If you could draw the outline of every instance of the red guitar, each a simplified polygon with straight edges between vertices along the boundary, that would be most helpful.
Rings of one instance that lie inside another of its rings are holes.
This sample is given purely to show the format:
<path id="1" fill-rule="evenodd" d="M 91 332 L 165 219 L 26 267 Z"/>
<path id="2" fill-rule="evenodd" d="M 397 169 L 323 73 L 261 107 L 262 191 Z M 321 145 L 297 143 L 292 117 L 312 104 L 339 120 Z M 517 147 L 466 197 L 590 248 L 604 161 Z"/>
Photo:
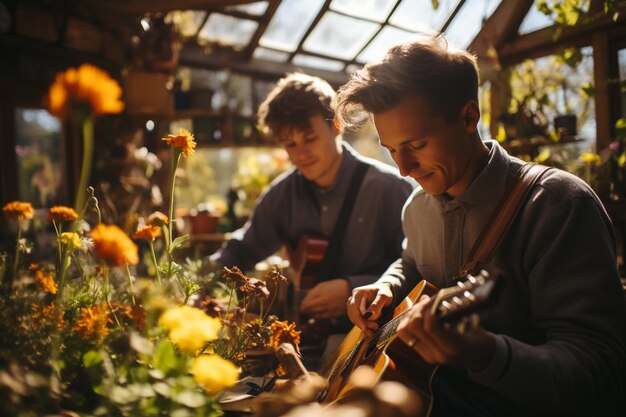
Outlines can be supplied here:
<path id="1" fill-rule="evenodd" d="M 289 255 L 295 276 L 293 281 L 294 285 L 294 295 L 292 305 L 291 315 L 294 319 L 302 331 L 301 338 L 301 348 L 314 347 L 323 348 L 325 342 L 329 334 L 331 324 L 330 320 L 312 318 L 299 312 L 300 305 L 307 292 L 318 284 L 317 275 L 319 268 L 329 244 L 328 240 L 321 237 L 314 237 L 305 235 L 300 238 L 295 250 L 289 251 Z"/>
<path id="2" fill-rule="evenodd" d="M 371 366 L 380 378 L 399 381 L 413 389 L 422 399 L 424 404 L 429 405 L 431 400 L 430 380 L 437 368 L 427 363 L 412 349 L 396 336 L 397 327 L 405 314 L 423 294 L 434 296 L 431 306 L 431 312 L 440 316 L 446 322 L 456 326 L 456 331 L 463 332 L 470 326 L 477 326 L 477 316 L 472 314 L 484 304 L 492 293 L 496 281 L 483 272 L 477 276 L 468 276 L 466 281 L 459 282 L 457 286 L 437 291 L 435 287 L 425 281 L 421 281 L 401 303 L 395 308 L 392 319 L 378 329 L 376 333 L 370 337 L 365 337 L 360 328 L 354 327 L 344 340 L 338 350 L 337 358 L 330 368 L 321 373 L 329 380 L 329 386 L 322 399 L 322 403 L 330 403 L 342 398 L 354 388 L 347 380 L 354 369 L 362 365 Z"/>

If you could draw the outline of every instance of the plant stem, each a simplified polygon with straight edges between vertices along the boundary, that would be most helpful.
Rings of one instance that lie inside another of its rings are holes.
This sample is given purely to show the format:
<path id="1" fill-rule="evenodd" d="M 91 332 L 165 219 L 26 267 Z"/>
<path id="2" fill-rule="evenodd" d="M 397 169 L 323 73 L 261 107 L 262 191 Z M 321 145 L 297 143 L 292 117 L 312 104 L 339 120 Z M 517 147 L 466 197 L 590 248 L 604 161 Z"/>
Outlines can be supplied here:
<path id="1" fill-rule="evenodd" d="M 125 265 L 127 277 L 129 284 L 129 290 L 131 297 L 131 298 L 133 305 L 136 305 L 136 302 L 134 296 L 134 291 L 131 274 L 130 273 L 129 267 L 127 262 L 125 262 Z"/>
<path id="2" fill-rule="evenodd" d="M 14 280 L 17 278 L 19 260 L 20 244 L 22 232 L 22 221 L 18 219 L 18 231 L 17 235 L 14 262 L 13 271 L 12 275 L 9 277 L 5 283 L 5 292 L 7 295 L 11 292 Z"/>
<path id="3" fill-rule="evenodd" d="M 159 268 L 157 262 L 156 253 L 155 255 L 154 245 L 152 241 L 149 241 L 149 245 L 153 263 L 154 263 L 156 274 L 157 279 L 159 286 L 162 286 L 161 277 L 160 278 Z"/>
<path id="4" fill-rule="evenodd" d="M 93 119 L 90 117 L 86 117 L 82 123 L 83 147 L 83 151 L 80 176 L 77 190 L 76 191 L 75 209 L 78 213 L 85 206 L 85 192 L 88 183 L 91 170 L 91 165 L 93 154 Z"/>

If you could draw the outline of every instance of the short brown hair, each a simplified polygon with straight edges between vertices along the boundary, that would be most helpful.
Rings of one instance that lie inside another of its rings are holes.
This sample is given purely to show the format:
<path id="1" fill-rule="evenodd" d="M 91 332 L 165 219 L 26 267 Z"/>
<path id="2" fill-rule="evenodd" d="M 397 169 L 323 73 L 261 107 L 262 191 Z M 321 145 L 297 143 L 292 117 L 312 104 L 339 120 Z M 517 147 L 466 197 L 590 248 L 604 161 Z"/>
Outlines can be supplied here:
<path id="1" fill-rule="evenodd" d="M 443 116 L 448 123 L 455 120 L 462 106 L 470 100 L 478 101 L 478 69 L 475 57 L 466 51 L 449 49 L 446 40 L 441 35 L 427 39 L 399 45 L 392 47 L 380 62 L 369 64 L 352 75 L 349 82 L 339 89 L 333 104 L 335 108 L 337 119 L 342 128 L 354 127 L 364 120 L 363 113 L 380 113 L 388 110 L 409 95 L 414 94 L 425 97 L 435 115 Z"/>
<path id="2" fill-rule="evenodd" d="M 282 128 L 287 127 L 305 130 L 310 129 L 310 117 L 320 114 L 329 123 L 333 123 L 334 113 L 331 103 L 336 93 L 327 82 L 320 78 L 299 73 L 292 73 L 279 80 L 276 86 L 258 108 L 258 126 L 261 131 L 267 134 L 278 134 Z"/>

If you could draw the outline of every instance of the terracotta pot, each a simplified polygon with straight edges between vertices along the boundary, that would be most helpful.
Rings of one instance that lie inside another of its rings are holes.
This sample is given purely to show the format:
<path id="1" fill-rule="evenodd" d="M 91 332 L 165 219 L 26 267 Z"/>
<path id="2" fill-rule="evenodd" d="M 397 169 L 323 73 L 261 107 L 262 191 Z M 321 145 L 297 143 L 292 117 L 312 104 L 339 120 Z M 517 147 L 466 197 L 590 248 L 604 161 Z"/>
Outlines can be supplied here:
<path id="1" fill-rule="evenodd" d="M 193 234 L 208 234 L 217 233 L 219 228 L 219 224 L 220 216 L 212 214 L 206 213 L 199 213 L 193 216 L 189 215 L 185 216 L 185 222 L 189 222 L 191 228 L 190 232 Z"/>

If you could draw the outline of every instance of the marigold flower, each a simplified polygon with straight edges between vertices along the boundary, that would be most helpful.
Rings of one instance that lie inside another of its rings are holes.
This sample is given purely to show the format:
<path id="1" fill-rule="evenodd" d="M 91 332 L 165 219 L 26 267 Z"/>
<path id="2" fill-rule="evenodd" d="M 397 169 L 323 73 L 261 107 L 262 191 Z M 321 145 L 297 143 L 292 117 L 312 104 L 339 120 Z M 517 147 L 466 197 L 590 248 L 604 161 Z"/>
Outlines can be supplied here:
<path id="1" fill-rule="evenodd" d="M 61 309 L 56 307 L 54 303 L 46 306 L 42 306 L 38 304 L 32 304 L 31 307 L 32 311 L 31 318 L 33 322 L 40 323 L 42 322 L 50 324 L 58 330 L 63 330 L 68 325 L 64 318 L 64 311 Z"/>
<path id="2" fill-rule="evenodd" d="M 287 321 L 276 321 L 272 323 L 271 328 L 270 340 L 269 345 L 275 349 L 276 349 L 283 343 L 291 343 L 297 348 L 300 342 L 300 337 L 301 331 L 295 331 L 296 323 L 290 323 Z"/>
<path id="3" fill-rule="evenodd" d="M 109 330 L 107 326 L 111 322 L 108 305 L 97 305 L 95 306 L 81 308 L 81 318 L 75 322 L 73 327 L 74 331 L 84 338 L 95 337 L 97 343 L 101 343 L 108 334 Z"/>
<path id="4" fill-rule="evenodd" d="M 49 272 L 45 272 L 38 268 L 35 272 L 35 278 L 43 290 L 44 291 L 52 294 L 56 294 L 58 289 L 55 282 L 53 273 Z"/>
<path id="5" fill-rule="evenodd" d="M 208 393 L 215 394 L 225 389 L 235 385 L 240 376 L 240 369 L 231 362 L 217 355 L 201 355 L 193 361 L 191 369 L 194 379 L 197 383 L 203 386 Z"/>
<path id="6" fill-rule="evenodd" d="M 178 135 L 169 134 L 167 138 L 162 138 L 163 141 L 166 141 L 171 148 L 182 148 L 182 154 L 186 157 L 193 155 L 195 151 L 196 143 L 193 134 L 188 131 L 184 129 L 179 129 Z"/>
<path id="7" fill-rule="evenodd" d="M 149 226 L 139 227 L 134 233 L 132 237 L 135 239 L 141 239 L 149 241 L 154 241 L 157 237 L 161 236 L 161 228 L 158 226 L 147 225 Z"/>
<path id="8" fill-rule="evenodd" d="M 54 206 L 50 208 L 49 212 L 48 221 L 73 221 L 78 219 L 78 215 L 73 208 L 68 207 L 64 206 Z"/>
<path id="9" fill-rule="evenodd" d="M 159 211 L 157 211 L 153 213 L 148 217 L 148 225 L 157 226 L 162 226 L 168 224 L 169 221 L 168 216 L 163 213 Z"/>
<path id="10" fill-rule="evenodd" d="M 34 210 L 30 202 L 13 201 L 5 205 L 2 210 L 6 218 L 14 218 L 19 220 L 32 219 L 34 216 Z"/>
<path id="11" fill-rule="evenodd" d="M 84 64 L 77 68 L 70 68 L 63 72 L 57 74 L 54 82 L 50 87 L 47 98 L 47 105 L 50 112 L 58 117 L 65 117 L 72 106 L 88 105 L 94 115 L 120 113 L 124 108 L 124 104 L 120 99 L 122 95 L 122 90 L 118 83 L 104 71 L 90 64 Z"/>
<path id="12" fill-rule="evenodd" d="M 594 164 L 596 165 L 600 163 L 601 159 L 599 155 L 593 153 L 587 152 L 586 153 L 582 153 L 579 158 L 582 161 L 589 164 Z"/>
<path id="13" fill-rule="evenodd" d="M 70 249 L 77 249 L 81 248 L 82 245 L 80 237 L 77 233 L 71 232 L 64 232 L 60 235 L 59 239 L 62 244 L 67 246 Z"/>
<path id="14" fill-rule="evenodd" d="M 131 264 L 138 264 L 138 247 L 120 228 L 114 225 L 110 225 L 98 224 L 92 231 L 90 235 L 94 243 L 94 250 L 95 254 L 109 265 L 114 266 L 121 266 L 126 263 Z"/>
<path id="15" fill-rule="evenodd" d="M 162 326 L 169 330 L 168 336 L 178 347 L 182 351 L 193 354 L 206 345 L 207 342 L 217 339 L 221 324 L 219 320 L 208 316 L 202 310 L 188 306 L 178 306 L 168 310 L 160 317 L 159 322 Z"/>

